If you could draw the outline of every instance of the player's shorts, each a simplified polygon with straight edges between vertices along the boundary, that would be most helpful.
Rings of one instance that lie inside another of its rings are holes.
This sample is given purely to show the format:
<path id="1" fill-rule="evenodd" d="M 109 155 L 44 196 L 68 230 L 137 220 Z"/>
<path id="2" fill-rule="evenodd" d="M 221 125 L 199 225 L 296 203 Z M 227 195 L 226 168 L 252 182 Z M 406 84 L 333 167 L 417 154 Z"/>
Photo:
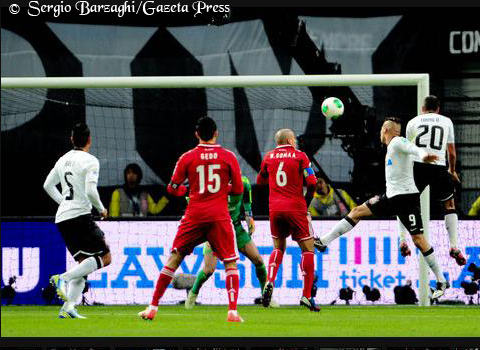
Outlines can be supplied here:
<path id="1" fill-rule="evenodd" d="M 310 231 L 310 227 L 307 215 L 307 213 L 298 212 L 274 211 L 270 213 L 270 225 L 272 237 L 278 239 L 285 238 L 291 235 L 292 239 L 296 241 L 304 241 L 313 238 L 313 232 Z"/>
<path id="2" fill-rule="evenodd" d="M 57 223 L 57 227 L 61 234 L 68 250 L 75 260 L 77 261 L 82 257 L 99 256 L 103 256 L 110 252 L 109 248 L 105 241 L 105 237 L 104 233 L 93 220 L 91 215 L 87 214 Z"/>
<path id="3" fill-rule="evenodd" d="M 196 246 L 208 241 L 213 251 L 218 258 L 223 261 L 230 261 L 237 260 L 239 257 L 236 245 L 236 241 L 233 226 L 231 220 L 226 220 L 207 222 L 194 222 L 183 217 L 172 245 L 172 252 L 177 252 L 183 255 L 189 255 Z"/>
<path id="4" fill-rule="evenodd" d="M 430 185 L 430 189 L 432 197 L 440 201 L 446 201 L 452 198 L 455 192 L 455 187 L 451 176 L 448 172 L 447 167 L 438 165 L 424 163 L 414 162 L 414 177 L 415 183 L 420 193 L 424 190 L 427 185 Z"/>
<path id="5" fill-rule="evenodd" d="M 384 193 L 382 196 L 376 196 L 371 198 L 365 202 L 374 215 L 380 217 L 397 216 L 411 235 L 423 234 L 423 225 L 421 217 L 420 204 L 420 196 L 418 192 L 414 194 L 407 194 L 399 195 L 389 198 L 388 199 Z"/>
<path id="6" fill-rule="evenodd" d="M 238 250 L 239 250 L 243 249 L 246 245 L 252 241 L 251 237 L 241 224 L 240 220 L 236 220 L 238 221 L 233 222 Z M 214 253 L 209 244 L 205 243 L 203 249 L 203 254 L 206 255 Z"/>

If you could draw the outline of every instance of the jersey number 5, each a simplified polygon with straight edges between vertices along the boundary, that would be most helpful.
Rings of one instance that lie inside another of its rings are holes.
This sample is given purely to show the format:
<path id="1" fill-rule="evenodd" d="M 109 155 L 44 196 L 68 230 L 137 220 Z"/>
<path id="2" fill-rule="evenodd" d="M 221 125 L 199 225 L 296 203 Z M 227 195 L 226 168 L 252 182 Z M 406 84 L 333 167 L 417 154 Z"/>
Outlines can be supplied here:
<path id="1" fill-rule="evenodd" d="M 64 175 L 64 178 L 66 183 L 69 188 L 69 195 L 64 199 L 67 200 L 72 200 L 74 197 L 74 192 L 72 184 L 69 182 L 67 176 L 69 175 L 73 176 L 74 175 L 70 172 L 66 172 Z"/>
<path id="2" fill-rule="evenodd" d="M 213 172 L 215 171 L 213 170 L 220 169 L 221 166 L 218 164 L 211 164 L 207 166 L 208 170 L 208 183 L 207 188 L 208 192 L 213 193 L 217 193 L 220 189 L 220 175 Z M 200 165 L 196 167 L 196 171 L 199 175 L 199 193 L 202 194 L 205 192 L 205 165 Z M 211 184 L 213 181 L 213 185 Z"/>

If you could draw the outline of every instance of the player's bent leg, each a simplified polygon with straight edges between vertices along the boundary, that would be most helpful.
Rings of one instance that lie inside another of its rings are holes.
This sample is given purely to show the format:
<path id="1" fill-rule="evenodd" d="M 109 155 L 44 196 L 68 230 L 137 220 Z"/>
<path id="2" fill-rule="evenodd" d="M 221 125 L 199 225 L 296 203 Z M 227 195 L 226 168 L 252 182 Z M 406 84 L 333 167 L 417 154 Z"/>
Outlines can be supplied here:
<path id="1" fill-rule="evenodd" d="M 408 230 L 405 227 L 398 216 L 397 217 L 397 222 L 399 229 L 400 243 L 399 248 L 400 252 L 403 257 L 406 257 L 411 255 L 411 250 L 410 250 L 407 242 L 406 241 L 406 234 Z"/>
<path id="2" fill-rule="evenodd" d="M 158 310 L 159 301 L 165 292 L 173 277 L 176 270 L 183 260 L 185 256 L 178 252 L 172 252 L 166 264 L 162 269 L 157 281 L 151 303 L 145 310 L 138 313 L 140 317 L 146 320 L 153 320 Z"/>
<path id="3" fill-rule="evenodd" d="M 250 240 L 243 248 L 239 248 L 239 251 L 243 254 L 254 264 L 255 268 L 256 276 L 259 282 L 261 290 L 262 295 L 267 279 L 267 270 L 265 266 L 264 262 L 253 240 Z M 269 307 L 276 308 L 280 307 L 280 304 L 271 298 L 270 302 Z"/>
<path id="4" fill-rule="evenodd" d="M 435 275 L 437 280 L 437 289 L 433 292 L 432 298 L 435 299 L 443 295 L 445 290 L 450 287 L 444 276 L 441 267 L 438 263 L 435 256 L 433 247 L 430 246 L 430 245 L 423 235 L 424 234 L 412 234 L 412 239 L 417 247 L 419 248 L 423 255 L 426 263 Z"/>
<path id="5" fill-rule="evenodd" d="M 329 244 L 334 240 L 353 229 L 360 219 L 372 215 L 370 208 L 369 208 L 365 203 L 357 207 L 353 208 L 351 212 L 334 226 L 330 232 L 323 236 L 315 239 L 314 245 L 319 251 L 324 252 Z"/>
<path id="6" fill-rule="evenodd" d="M 203 252 L 204 254 L 204 264 L 203 268 L 199 271 L 197 275 L 194 283 L 191 290 L 189 292 L 185 304 L 185 309 L 192 309 L 194 306 L 200 290 L 204 283 L 208 280 L 215 270 L 217 262 L 217 259 L 207 242 L 204 246 Z"/>
<path id="7" fill-rule="evenodd" d="M 454 199 L 452 198 L 444 202 L 445 214 L 444 218 L 445 226 L 449 236 L 450 248 L 449 254 L 456 262 L 460 266 L 466 265 L 466 259 L 457 245 L 458 237 L 458 216 L 456 212 Z"/>
<path id="8" fill-rule="evenodd" d="M 285 249 L 286 249 L 286 238 L 273 238 L 274 248 L 269 258 L 269 263 L 268 267 L 267 280 L 262 293 L 262 303 L 264 307 L 269 307 L 272 298 L 274 286 L 274 282 L 279 268 L 282 262 Z"/>

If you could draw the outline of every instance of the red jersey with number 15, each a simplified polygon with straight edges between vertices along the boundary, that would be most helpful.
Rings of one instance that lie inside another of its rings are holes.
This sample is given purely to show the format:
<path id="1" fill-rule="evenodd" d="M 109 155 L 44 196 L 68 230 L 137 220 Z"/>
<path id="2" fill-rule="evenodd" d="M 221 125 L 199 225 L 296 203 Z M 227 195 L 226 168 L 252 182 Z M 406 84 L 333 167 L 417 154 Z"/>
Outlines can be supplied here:
<path id="1" fill-rule="evenodd" d="M 310 161 L 305 153 L 296 149 L 290 145 L 282 145 L 276 147 L 274 150 L 267 152 L 262 162 L 261 169 L 259 176 L 268 177 L 269 189 L 269 212 L 286 211 L 307 213 L 307 209 L 303 191 L 304 170 L 311 167 Z"/>
<path id="2" fill-rule="evenodd" d="M 232 184 L 230 194 L 243 194 L 243 186 L 240 168 L 236 157 L 234 153 L 216 144 L 199 144 L 198 146 L 182 155 L 177 162 L 171 181 L 172 184 L 180 185 L 188 178 L 190 188 L 189 197 L 189 203 L 185 213 L 185 217 L 196 222 L 203 222 L 225 220 L 231 220 L 228 209 L 229 182 Z"/>

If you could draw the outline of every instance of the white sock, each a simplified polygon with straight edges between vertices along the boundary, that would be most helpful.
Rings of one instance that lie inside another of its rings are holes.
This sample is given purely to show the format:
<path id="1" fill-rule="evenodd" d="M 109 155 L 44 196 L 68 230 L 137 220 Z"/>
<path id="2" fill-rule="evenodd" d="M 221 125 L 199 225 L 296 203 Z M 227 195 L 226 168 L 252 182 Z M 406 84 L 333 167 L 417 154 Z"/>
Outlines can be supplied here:
<path id="1" fill-rule="evenodd" d="M 446 280 L 443 274 L 443 272 L 440 266 L 437 261 L 434 253 L 432 248 L 432 252 L 426 256 L 424 256 L 424 258 L 426 262 L 435 275 L 438 282 L 445 282 Z"/>
<path id="2" fill-rule="evenodd" d="M 96 259 L 93 257 L 89 257 L 80 263 L 61 275 L 60 277 L 68 282 L 74 279 L 85 276 L 99 269 Z"/>
<path id="3" fill-rule="evenodd" d="M 336 224 L 330 232 L 320 238 L 321 242 L 325 245 L 327 245 L 332 241 L 349 231 L 355 226 L 351 224 L 351 223 L 344 218 Z"/>
<path id="4" fill-rule="evenodd" d="M 457 235 L 458 221 L 458 215 L 455 213 L 446 214 L 444 218 L 446 230 L 448 231 L 449 236 L 450 248 L 457 248 L 457 241 L 458 233 Z"/>
<path id="5" fill-rule="evenodd" d="M 400 242 L 402 243 L 406 242 L 406 234 L 407 230 L 403 224 L 397 216 L 397 221 L 399 228 Z"/>
<path id="6" fill-rule="evenodd" d="M 74 279 L 73 279 L 68 282 L 67 289 L 67 297 L 69 301 L 64 303 L 64 310 L 67 311 L 71 311 L 75 306 L 79 298 L 80 297 L 85 286 L 85 279 L 82 277 Z"/>

